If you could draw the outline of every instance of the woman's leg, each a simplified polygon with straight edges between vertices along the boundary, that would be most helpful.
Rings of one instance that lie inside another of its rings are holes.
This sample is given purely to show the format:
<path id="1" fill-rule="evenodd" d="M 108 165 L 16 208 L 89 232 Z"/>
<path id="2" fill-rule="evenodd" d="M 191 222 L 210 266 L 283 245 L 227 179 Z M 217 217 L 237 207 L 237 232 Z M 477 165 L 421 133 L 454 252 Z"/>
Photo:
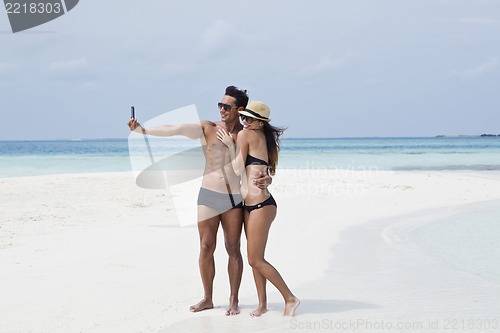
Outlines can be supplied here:
<path id="1" fill-rule="evenodd" d="M 298 299 L 294 296 L 277 270 L 269 263 L 264 259 L 265 249 L 267 242 L 270 226 L 276 215 L 276 206 L 267 206 L 253 210 L 245 221 L 245 226 L 247 238 L 249 265 L 266 279 L 270 281 L 279 291 L 282 295 L 285 301 L 285 307 L 284 316 L 292 316 L 300 303 Z"/>
<path id="2" fill-rule="evenodd" d="M 256 286 L 258 297 L 259 304 L 257 308 L 249 314 L 252 315 L 250 316 L 257 317 L 267 312 L 267 301 L 266 282 L 266 278 L 254 268 L 252 268 L 253 275 Z"/>
<path id="3" fill-rule="evenodd" d="M 256 269 L 252 268 L 253 276 L 257 291 L 259 305 L 255 310 L 250 313 L 250 316 L 257 317 L 268 311 L 267 310 L 267 301 L 266 282 L 266 278 Z M 245 209 L 244 213 L 245 229 L 245 235 L 247 235 L 247 241 L 248 239 L 248 235 L 247 230 L 249 214 Z"/>

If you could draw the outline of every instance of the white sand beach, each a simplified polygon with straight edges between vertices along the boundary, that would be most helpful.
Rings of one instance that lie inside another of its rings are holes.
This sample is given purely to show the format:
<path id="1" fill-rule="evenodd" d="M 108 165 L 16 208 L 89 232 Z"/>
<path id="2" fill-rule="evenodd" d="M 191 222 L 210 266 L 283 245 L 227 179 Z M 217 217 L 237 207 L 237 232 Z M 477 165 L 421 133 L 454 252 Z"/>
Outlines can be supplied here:
<path id="1" fill-rule="evenodd" d="M 226 268 L 227 262 L 221 231 L 216 253 L 217 270 L 214 291 L 215 309 L 193 314 L 187 310 L 203 296 L 197 265 L 198 235 L 195 225 L 180 227 L 175 218 L 176 212 L 166 190 L 147 190 L 137 187 L 132 173 L 108 173 L 9 178 L 0 178 L 0 333 L 141 332 L 277 332 L 300 331 L 416 331 L 420 332 L 500 330 L 499 284 L 493 280 L 440 259 L 412 241 L 411 231 L 463 211 L 500 201 L 500 176 L 499 172 L 448 171 L 392 172 L 388 171 L 310 170 L 279 170 L 270 189 L 278 203 L 278 215 L 271 229 L 266 257 L 280 272 L 292 290 L 302 301 L 294 319 L 284 319 L 282 298 L 274 287 L 268 283 L 269 312 L 258 318 L 248 316 L 258 303 L 251 271 L 246 260 L 246 243 L 243 235 L 242 246 L 245 268 L 240 294 L 241 314 L 230 318 L 224 316 L 229 290 Z M 473 235 L 461 235 L 461 242 L 444 244 L 460 248 L 469 237 L 485 248 Z M 193 210 L 197 200 L 192 197 Z"/>

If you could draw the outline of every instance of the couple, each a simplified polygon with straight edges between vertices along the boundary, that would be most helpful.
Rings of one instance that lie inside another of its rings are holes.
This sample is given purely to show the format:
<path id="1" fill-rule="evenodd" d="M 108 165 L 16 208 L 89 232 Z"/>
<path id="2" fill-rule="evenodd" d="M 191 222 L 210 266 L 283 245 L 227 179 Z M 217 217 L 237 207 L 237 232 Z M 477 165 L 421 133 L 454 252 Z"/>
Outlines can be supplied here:
<path id="1" fill-rule="evenodd" d="M 198 303 L 190 307 L 190 311 L 197 312 L 214 307 L 212 299 L 215 271 L 214 254 L 218 228 L 221 223 L 224 233 L 225 246 L 229 257 L 228 270 L 231 293 L 226 315 L 239 315 L 238 294 L 242 276 L 243 264 L 240 249 L 240 240 L 243 224 L 244 224 L 248 247 L 248 260 L 252 268 L 260 305 L 250 315 L 259 316 L 267 311 L 266 281 L 269 280 L 281 293 L 285 301 L 284 316 L 292 316 L 300 303 L 298 299 L 293 295 L 276 269 L 263 258 L 270 226 L 276 215 L 276 203 L 266 188 L 271 181 L 268 172 L 274 175 L 278 156 L 278 140 L 283 131 L 273 127 L 269 123 L 270 110 L 264 103 L 255 101 L 248 104 L 247 92 L 230 85 L 218 106 L 221 118 L 219 122 L 203 121 L 199 124 L 181 125 L 164 125 L 152 128 L 144 128 L 134 119 L 130 119 L 128 123 L 130 130 L 150 135 L 161 136 L 183 135 L 192 139 L 200 139 L 206 159 L 204 174 L 198 198 L 198 228 L 200 239 L 199 267 L 204 290 L 204 298 Z M 243 125 L 238 121 L 241 116 Z"/>

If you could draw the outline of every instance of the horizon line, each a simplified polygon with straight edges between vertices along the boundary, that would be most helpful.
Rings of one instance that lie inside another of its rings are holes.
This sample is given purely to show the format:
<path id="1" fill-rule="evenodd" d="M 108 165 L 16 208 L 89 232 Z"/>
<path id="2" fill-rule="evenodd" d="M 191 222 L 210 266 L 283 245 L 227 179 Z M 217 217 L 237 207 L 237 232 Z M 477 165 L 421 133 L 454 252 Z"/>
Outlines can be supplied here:
<path id="1" fill-rule="evenodd" d="M 328 137 L 324 136 L 310 137 L 283 137 L 282 140 L 302 140 L 317 139 L 321 140 L 336 139 L 397 139 L 420 138 L 453 138 L 480 137 L 500 137 L 500 134 L 458 134 L 456 135 L 445 135 L 423 136 L 348 136 Z M 115 140 L 128 140 L 128 137 L 103 137 L 99 138 L 57 138 L 35 139 L 0 139 L 0 142 L 19 141 L 76 141 L 74 142 L 83 141 Z M 165 137 L 148 137 L 154 140 L 155 139 L 161 139 Z"/>

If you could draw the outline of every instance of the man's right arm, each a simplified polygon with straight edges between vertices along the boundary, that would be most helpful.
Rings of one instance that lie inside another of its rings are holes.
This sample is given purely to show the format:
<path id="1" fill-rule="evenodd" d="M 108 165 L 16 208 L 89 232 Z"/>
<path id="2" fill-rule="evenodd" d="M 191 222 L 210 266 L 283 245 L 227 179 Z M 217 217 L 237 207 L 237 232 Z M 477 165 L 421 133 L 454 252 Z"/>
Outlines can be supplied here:
<path id="1" fill-rule="evenodd" d="M 203 136 L 203 123 L 188 124 L 172 125 L 162 125 L 154 127 L 145 128 L 135 119 L 131 119 L 128 123 L 130 130 L 135 132 L 140 133 L 156 136 L 165 137 L 174 136 L 178 135 L 187 137 L 191 139 L 198 139 Z"/>

